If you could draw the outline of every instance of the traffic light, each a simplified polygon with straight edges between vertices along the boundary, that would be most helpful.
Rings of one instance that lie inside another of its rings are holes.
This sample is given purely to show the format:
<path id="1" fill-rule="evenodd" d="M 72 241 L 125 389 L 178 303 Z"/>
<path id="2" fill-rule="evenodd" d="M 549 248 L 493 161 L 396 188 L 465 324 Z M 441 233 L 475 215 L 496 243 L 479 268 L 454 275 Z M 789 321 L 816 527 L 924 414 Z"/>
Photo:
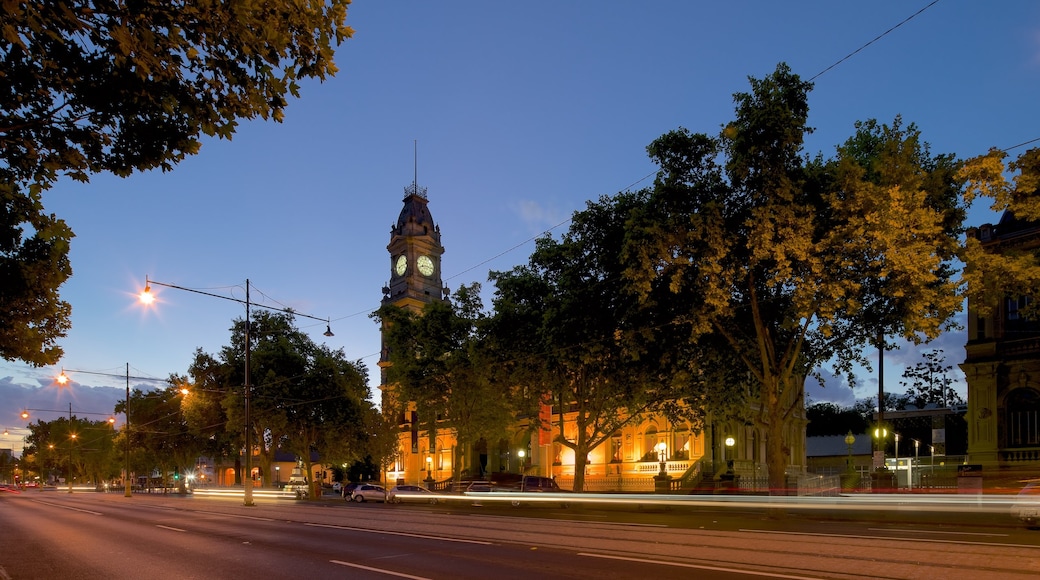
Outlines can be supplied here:
<path id="1" fill-rule="evenodd" d="M 180 476 L 179 472 L 177 468 L 175 468 L 174 473 L 174 481 L 178 481 L 179 480 Z"/>

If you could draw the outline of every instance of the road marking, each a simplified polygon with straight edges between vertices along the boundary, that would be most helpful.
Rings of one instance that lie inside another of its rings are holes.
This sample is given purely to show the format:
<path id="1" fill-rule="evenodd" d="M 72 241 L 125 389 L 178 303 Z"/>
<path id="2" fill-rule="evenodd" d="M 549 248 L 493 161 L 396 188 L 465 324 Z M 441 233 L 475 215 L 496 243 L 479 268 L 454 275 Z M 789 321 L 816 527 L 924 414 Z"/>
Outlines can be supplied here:
<path id="1" fill-rule="evenodd" d="M 738 573 L 744 575 L 748 575 L 797 580 L 821 580 L 821 577 L 809 576 L 799 576 L 737 568 L 731 568 L 716 566 L 664 561 L 641 558 L 628 557 L 591 553 L 578 552 L 579 556 L 628 561 L 632 562 L 662 565 L 667 566 L 734 573 Z"/>
<path id="2" fill-rule="evenodd" d="M 996 546 L 1001 547 L 1040 549 L 1040 545 L 970 541 L 899 537 L 868 535 L 798 532 L 776 531 L 768 530 L 738 529 L 739 532 L 766 534 L 806 536 L 833 538 L 861 539 L 872 540 L 895 540 L 907 542 L 926 542 L 944 544 L 985 546 L 990 547 Z"/>
<path id="3" fill-rule="evenodd" d="M 330 560 L 331 563 L 383 574 L 415 580 L 430 580 L 429 578 L 402 573 L 347 562 L 336 560 Z"/>
<path id="4" fill-rule="evenodd" d="M 424 539 L 430 539 L 448 542 L 476 544 L 481 545 L 494 545 L 493 542 L 463 539 L 429 535 L 372 529 L 338 525 L 311 523 L 304 523 L 305 526 L 318 527 L 337 529 L 352 531 L 361 531 L 365 532 L 410 537 Z"/>
<path id="5" fill-rule="evenodd" d="M 271 518 L 255 516 L 251 516 L 227 513 L 215 512 L 199 510 L 175 510 L 178 511 L 189 511 L 193 513 L 208 515 L 212 515 L 233 518 L 248 519 L 262 521 L 275 521 L 275 519 Z"/>
<path id="6" fill-rule="evenodd" d="M 37 503 L 60 508 L 72 511 L 80 512 L 89 514 L 94 515 L 105 515 L 101 512 L 98 512 L 90 510 L 83 509 L 46 501 L 36 500 L 32 500 Z"/>
<path id="7" fill-rule="evenodd" d="M 173 531 L 182 532 L 187 532 L 185 531 L 187 530 L 174 527 L 158 524 L 156 524 L 156 527 Z"/>
<path id="8" fill-rule="evenodd" d="M 906 533 L 934 534 L 959 535 L 993 537 L 1008 537 L 1010 534 L 1000 533 L 989 533 L 967 532 L 942 531 L 930 530 L 924 530 L 897 528 L 868 528 L 868 531 L 899 532 Z"/>

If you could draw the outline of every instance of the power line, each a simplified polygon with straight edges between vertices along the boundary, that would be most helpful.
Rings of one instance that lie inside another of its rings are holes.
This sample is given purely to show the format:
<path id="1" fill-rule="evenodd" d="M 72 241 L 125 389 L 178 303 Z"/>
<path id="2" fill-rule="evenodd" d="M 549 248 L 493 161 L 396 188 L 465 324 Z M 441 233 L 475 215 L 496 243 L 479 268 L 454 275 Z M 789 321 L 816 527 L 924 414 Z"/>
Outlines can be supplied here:
<path id="1" fill-rule="evenodd" d="M 807 82 L 811 82 L 822 75 L 850 58 L 870 45 L 892 32 L 939 2 L 939 0 L 933 0 L 933 1 L 905 19 L 847 55 L 810 78 Z"/>

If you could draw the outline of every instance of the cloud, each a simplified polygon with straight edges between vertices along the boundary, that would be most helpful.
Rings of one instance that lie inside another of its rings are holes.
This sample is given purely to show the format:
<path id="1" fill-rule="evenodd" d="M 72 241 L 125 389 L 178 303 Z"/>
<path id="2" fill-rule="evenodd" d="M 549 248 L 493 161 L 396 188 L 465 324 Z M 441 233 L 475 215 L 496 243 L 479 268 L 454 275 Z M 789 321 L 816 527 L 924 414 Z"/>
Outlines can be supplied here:
<path id="1" fill-rule="evenodd" d="M 50 421 L 62 416 L 67 416 L 71 405 L 72 414 L 82 416 L 96 420 L 102 420 L 114 414 L 114 409 L 117 403 L 125 398 L 125 389 L 102 386 L 92 387 L 71 381 L 63 387 L 54 386 L 53 381 L 37 377 L 33 378 L 40 384 L 28 384 L 16 381 L 12 376 L 4 376 L 0 382 L 0 427 L 23 427 L 27 424 L 39 420 Z M 31 417 L 27 420 L 19 416 L 23 410 L 29 410 Z"/>
<path id="2" fill-rule="evenodd" d="M 855 391 L 849 385 L 845 378 L 826 370 L 821 371 L 823 384 L 813 376 L 806 379 L 805 388 L 807 399 L 807 403 L 830 402 L 847 407 L 852 406 L 857 399 Z"/>
<path id="3" fill-rule="evenodd" d="M 558 225 L 565 221 L 569 218 L 569 212 L 562 212 L 555 208 L 545 206 L 539 202 L 532 200 L 521 200 L 512 204 L 511 208 L 526 225 L 530 226 L 533 230 L 541 232 Z"/>

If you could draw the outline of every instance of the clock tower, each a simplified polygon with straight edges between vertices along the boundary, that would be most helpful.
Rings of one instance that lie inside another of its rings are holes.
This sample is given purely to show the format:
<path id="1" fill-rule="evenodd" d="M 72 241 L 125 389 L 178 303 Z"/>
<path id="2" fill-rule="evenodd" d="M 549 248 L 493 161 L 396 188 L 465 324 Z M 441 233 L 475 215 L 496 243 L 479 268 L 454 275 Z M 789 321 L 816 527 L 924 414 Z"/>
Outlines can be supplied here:
<path id="1" fill-rule="evenodd" d="M 441 244 L 439 227 L 435 224 L 429 210 L 425 187 L 421 187 L 414 181 L 406 189 L 402 208 L 395 225 L 391 226 L 390 239 L 387 248 L 389 255 L 390 281 L 383 289 L 382 306 L 392 305 L 403 308 L 419 314 L 425 305 L 432 302 L 447 300 L 448 289 L 442 286 L 441 257 L 445 249 Z M 380 360 L 382 403 L 384 411 L 405 403 L 398 418 L 401 455 L 391 471 L 398 480 L 406 474 L 412 475 L 420 473 L 420 438 L 418 418 L 413 404 L 396 400 L 395 386 L 387 383 L 387 371 L 391 364 L 385 341 L 382 346 Z M 428 448 L 425 454 L 428 462 L 432 461 Z"/>
<path id="2" fill-rule="evenodd" d="M 441 245 L 439 228 L 434 222 L 429 210 L 425 187 L 420 187 L 414 182 L 405 189 L 403 205 L 396 224 L 391 228 L 390 241 L 387 247 L 390 257 L 390 283 L 383 288 L 382 305 L 394 305 L 417 312 L 421 310 L 426 303 L 444 300 L 446 291 L 443 286 L 441 274 L 441 257 L 445 249 Z"/>

